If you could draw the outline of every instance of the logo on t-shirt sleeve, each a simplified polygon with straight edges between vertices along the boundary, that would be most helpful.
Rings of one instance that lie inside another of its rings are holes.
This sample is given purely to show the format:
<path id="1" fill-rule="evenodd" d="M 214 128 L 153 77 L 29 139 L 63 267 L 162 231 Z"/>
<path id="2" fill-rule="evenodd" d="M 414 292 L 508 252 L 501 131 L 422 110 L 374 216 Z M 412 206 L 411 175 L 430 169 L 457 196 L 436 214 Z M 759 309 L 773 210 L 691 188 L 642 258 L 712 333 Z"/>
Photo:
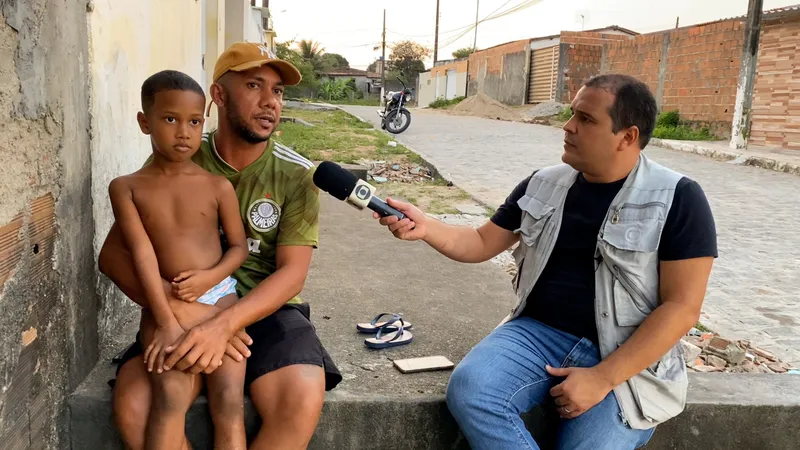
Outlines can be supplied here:
<path id="1" fill-rule="evenodd" d="M 276 228 L 279 222 L 280 216 L 280 208 L 276 202 L 271 199 L 263 198 L 255 201 L 249 206 L 247 214 L 248 221 L 251 227 L 255 230 L 262 233 L 270 232 Z"/>

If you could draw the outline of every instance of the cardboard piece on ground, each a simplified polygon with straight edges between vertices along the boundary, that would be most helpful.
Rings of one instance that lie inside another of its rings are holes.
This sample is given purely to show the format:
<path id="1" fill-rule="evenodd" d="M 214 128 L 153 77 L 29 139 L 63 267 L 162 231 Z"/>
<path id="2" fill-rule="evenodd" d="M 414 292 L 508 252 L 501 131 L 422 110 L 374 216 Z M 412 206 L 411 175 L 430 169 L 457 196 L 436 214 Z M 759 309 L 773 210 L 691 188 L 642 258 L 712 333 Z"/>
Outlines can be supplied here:
<path id="1" fill-rule="evenodd" d="M 393 361 L 395 367 L 402 373 L 411 373 L 441 370 L 448 370 L 454 368 L 454 364 L 444 356 L 432 356 L 428 357 L 423 357 L 398 360 Z"/>

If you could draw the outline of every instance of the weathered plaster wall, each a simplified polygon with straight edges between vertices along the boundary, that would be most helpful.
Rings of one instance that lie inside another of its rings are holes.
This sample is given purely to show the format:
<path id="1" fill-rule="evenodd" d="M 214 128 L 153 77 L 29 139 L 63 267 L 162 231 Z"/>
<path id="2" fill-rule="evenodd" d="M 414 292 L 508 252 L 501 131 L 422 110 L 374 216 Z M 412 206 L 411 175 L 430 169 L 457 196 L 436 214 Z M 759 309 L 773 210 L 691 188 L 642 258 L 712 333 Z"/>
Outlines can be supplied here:
<path id="1" fill-rule="evenodd" d="M 88 53 L 85 3 L 54 0 L 0 0 L 0 200 L 0 380 L 0 446 L 11 449 L 22 448 L 60 449 L 66 445 L 65 399 L 95 364 L 98 355 L 92 242 L 93 226 L 92 216 L 87 71 Z"/>
<path id="2" fill-rule="evenodd" d="M 153 73 L 166 69 L 181 70 L 201 82 L 203 73 L 202 60 L 202 2 L 194 0 L 153 0 L 130 2 L 111 0 L 95 0 L 89 18 L 92 56 L 91 60 L 92 170 L 92 196 L 94 203 L 95 239 L 95 259 L 113 222 L 113 216 L 107 193 L 108 185 L 113 178 L 137 170 L 151 152 L 149 139 L 141 133 L 136 122 L 136 115 L 140 108 L 140 90 L 142 82 Z M 138 318 L 138 309 L 103 276 L 99 276 L 97 290 L 102 303 L 98 320 L 101 342 L 106 342 L 109 336 L 124 322 Z"/>

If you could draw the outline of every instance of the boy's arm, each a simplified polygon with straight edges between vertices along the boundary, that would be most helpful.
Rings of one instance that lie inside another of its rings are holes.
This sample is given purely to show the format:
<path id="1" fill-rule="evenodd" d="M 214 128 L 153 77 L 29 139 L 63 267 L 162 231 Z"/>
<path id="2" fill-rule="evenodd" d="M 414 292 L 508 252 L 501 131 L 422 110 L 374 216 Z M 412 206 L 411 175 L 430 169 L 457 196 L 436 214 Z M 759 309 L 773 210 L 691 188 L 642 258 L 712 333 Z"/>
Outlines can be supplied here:
<path id="1" fill-rule="evenodd" d="M 213 268 L 206 270 L 191 270 L 183 272 L 176 277 L 173 284 L 173 291 L 175 296 L 185 301 L 195 301 L 207 291 L 215 286 L 239 268 L 247 258 L 249 253 L 243 224 L 239 211 L 239 203 L 232 185 L 228 180 L 219 176 L 217 186 L 217 198 L 219 218 L 229 247 L 220 260 Z"/>
<path id="2" fill-rule="evenodd" d="M 109 194 L 116 222 L 119 226 L 123 239 L 131 253 L 137 277 L 141 285 L 146 302 L 154 317 L 158 326 L 164 327 L 177 324 L 175 317 L 170 308 L 165 294 L 154 249 L 141 221 L 138 211 L 132 199 L 132 192 L 123 179 L 118 178 L 112 181 L 109 186 Z"/>

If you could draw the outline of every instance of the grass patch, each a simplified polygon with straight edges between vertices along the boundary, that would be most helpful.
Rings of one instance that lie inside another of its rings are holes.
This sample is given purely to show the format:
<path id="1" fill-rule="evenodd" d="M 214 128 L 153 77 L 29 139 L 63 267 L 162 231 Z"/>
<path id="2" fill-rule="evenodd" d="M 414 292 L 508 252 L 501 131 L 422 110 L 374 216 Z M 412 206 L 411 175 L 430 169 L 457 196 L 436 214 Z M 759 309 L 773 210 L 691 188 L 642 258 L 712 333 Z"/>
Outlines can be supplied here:
<path id="1" fill-rule="evenodd" d="M 712 331 L 701 323 L 699 322 L 697 322 L 695 326 L 696 329 L 704 333 L 708 333 L 712 332 Z"/>
<path id="2" fill-rule="evenodd" d="M 339 105 L 369 106 L 380 106 L 380 101 L 379 97 L 373 97 L 369 98 L 366 98 L 350 100 L 349 99 L 328 101 L 323 98 L 317 100 L 327 103 Z"/>
<path id="3" fill-rule="evenodd" d="M 717 138 L 710 133 L 708 128 L 703 128 L 696 130 L 684 125 L 679 125 L 674 127 L 666 126 L 660 126 L 655 128 L 653 136 L 660 139 L 682 140 L 693 141 L 709 141 L 714 140 Z"/>
<path id="4" fill-rule="evenodd" d="M 456 204 L 471 201 L 471 196 L 459 188 L 454 186 L 446 186 L 435 183 L 410 183 L 390 182 L 377 186 L 377 194 L 383 197 L 387 196 L 403 200 L 414 204 L 427 213 L 434 214 L 458 214 L 458 210 L 453 206 Z"/>
<path id="5" fill-rule="evenodd" d="M 285 108 L 284 116 L 303 119 L 315 126 L 311 127 L 291 122 L 284 122 L 279 125 L 276 140 L 291 148 L 312 161 L 330 160 L 339 163 L 355 163 L 362 159 L 386 161 L 391 164 L 408 162 L 422 165 L 426 162 L 417 154 L 400 144 L 393 147 L 388 145 L 393 138 L 343 111 L 313 111 Z M 425 211 L 434 214 L 455 214 L 459 212 L 452 206 L 471 199 L 466 192 L 455 186 L 448 186 L 448 182 L 439 177 L 430 181 L 409 183 L 395 181 L 376 185 L 379 196 L 389 196 L 402 198 L 418 206 Z"/>
<path id="6" fill-rule="evenodd" d="M 653 133 L 653 137 L 663 139 L 697 141 L 707 141 L 714 140 L 717 138 L 710 133 L 709 129 L 704 127 L 699 129 L 695 129 L 691 127 L 681 123 L 679 111 L 674 110 L 672 111 L 666 111 L 659 114 L 656 121 L 656 127 Z"/>
<path id="7" fill-rule="evenodd" d="M 456 105 L 466 98 L 463 96 L 459 96 L 447 101 L 444 97 L 440 97 L 435 100 L 429 104 L 429 108 L 440 109 L 447 108 Z"/>
<path id="8" fill-rule="evenodd" d="M 555 117 L 555 119 L 559 121 L 566 122 L 570 120 L 572 116 L 572 111 L 570 107 L 564 107 Z"/>

